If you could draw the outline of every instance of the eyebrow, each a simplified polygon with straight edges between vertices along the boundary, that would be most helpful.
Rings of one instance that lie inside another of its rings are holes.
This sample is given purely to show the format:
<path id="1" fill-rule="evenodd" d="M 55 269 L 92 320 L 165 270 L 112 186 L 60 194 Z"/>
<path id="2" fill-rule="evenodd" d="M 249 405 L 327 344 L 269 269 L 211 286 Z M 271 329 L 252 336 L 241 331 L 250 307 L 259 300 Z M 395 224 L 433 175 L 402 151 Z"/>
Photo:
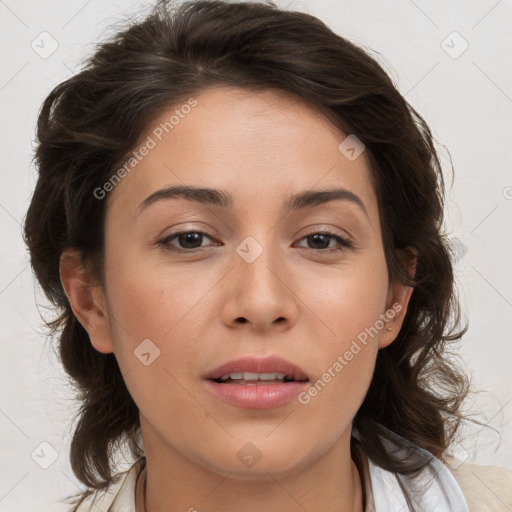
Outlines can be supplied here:
<path id="1" fill-rule="evenodd" d="M 210 205 L 228 209 L 232 207 L 234 201 L 230 193 L 222 190 L 182 185 L 180 185 L 158 190 L 150 195 L 141 203 L 140 208 L 142 210 L 159 201 L 179 198 L 205 205 Z M 348 201 L 358 206 L 365 214 L 369 218 L 368 213 L 362 200 L 354 193 L 344 188 L 337 188 L 325 190 L 306 190 L 288 197 L 284 206 L 285 210 L 289 212 L 316 206 L 337 200 Z"/>

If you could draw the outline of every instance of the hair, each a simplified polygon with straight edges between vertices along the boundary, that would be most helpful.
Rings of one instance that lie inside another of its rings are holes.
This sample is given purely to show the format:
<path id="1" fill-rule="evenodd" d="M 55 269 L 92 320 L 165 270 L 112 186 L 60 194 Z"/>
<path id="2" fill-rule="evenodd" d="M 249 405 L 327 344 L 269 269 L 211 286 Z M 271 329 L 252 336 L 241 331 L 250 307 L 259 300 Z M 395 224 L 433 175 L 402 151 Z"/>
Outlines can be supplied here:
<path id="1" fill-rule="evenodd" d="M 448 345 L 462 337 L 468 326 L 461 328 L 449 243 L 443 232 L 444 180 L 434 140 L 427 123 L 401 95 L 379 63 L 366 50 L 332 32 L 321 20 L 305 13 L 282 10 L 272 2 L 236 2 L 200 0 L 176 5 L 160 0 L 143 20 L 132 22 L 99 46 L 78 73 L 55 87 L 42 104 L 38 118 L 35 157 L 38 179 L 25 220 L 24 233 L 35 275 L 59 316 L 46 323 L 57 338 L 60 358 L 75 387 L 80 404 L 70 450 L 71 466 L 76 476 L 87 488 L 80 501 L 95 490 L 103 490 L 115 481 L 115 451 L 126 446 L 134 459 L 143 456 L 138 410 L 125 385 L 114 355 L 100 353 L 93 348 L 88 335 L 73 313 L 59 278 L 59 259 L 65 249 L 78 249 L 91 274 L 103 285 L 105 201 L 98 200 L 94 194 L 130 156 L 150 123 L 163 111 L 208 88 L 222 86 L 259 90 L 277 89 L 307 101 L 345 134 L 354 134 L 364 144 L 371 163 L 371 176 L 377 195 L 385 255 L 390 280 L 414 286 L 402 328 L 393 343 L 378 352 L 373 378 L 366 396 L 353 421 L 362 448 L 375 463 L 400 475 L 418 471 L 418 466 L 388 452 L 384 443 L 393 432 L 438 457 L 448 447 L 463 417 L 459 408 L 468 391 L 468 379 L 449 356 Z M 416 273 L 410 276 L 400 256 L 400 249 L 412 248 L 416 255 Z"/>

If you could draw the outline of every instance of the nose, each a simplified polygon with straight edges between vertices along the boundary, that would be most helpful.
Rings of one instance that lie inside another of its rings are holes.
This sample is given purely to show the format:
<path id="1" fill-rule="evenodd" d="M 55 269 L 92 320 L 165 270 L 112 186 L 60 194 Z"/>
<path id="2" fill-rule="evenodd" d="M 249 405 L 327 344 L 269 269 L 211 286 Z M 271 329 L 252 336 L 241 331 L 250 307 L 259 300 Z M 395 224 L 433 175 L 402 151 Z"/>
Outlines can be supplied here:
<path id="1" fill-rule="evenodd" d="M 264 249 L 252 262 L 250 258 L 243 258 L 243 252 L 233 254 L 233 261 L 234 267 L 227 276 L 226 297 L 222 310 L 222 320 L 229 328 L 242 328 L 260 332 L 272 332 L 286 330 L 296 324 L 299 313 L 298 298 L 294 291 L 294 278 L 290 268 L 287 268 L 284 261 L 268 250 Z"/>

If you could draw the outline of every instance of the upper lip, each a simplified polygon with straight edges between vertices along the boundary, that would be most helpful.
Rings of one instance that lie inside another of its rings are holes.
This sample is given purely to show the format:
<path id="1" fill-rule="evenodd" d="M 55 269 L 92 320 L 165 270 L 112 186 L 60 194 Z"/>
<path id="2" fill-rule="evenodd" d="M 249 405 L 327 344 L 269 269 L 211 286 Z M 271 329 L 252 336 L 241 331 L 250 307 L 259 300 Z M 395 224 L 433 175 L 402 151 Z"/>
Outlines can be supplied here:
<path id="1" fill-rule="evenodd" d="M 212 370 L 205 375 L 205 379 L 216 380 L 227 374 L 248 372 L 257 373 L 280 373 L 290 377 L 294 380 L 308 380 L 307 374 L 300 368 L 296 365 L 278 356 L 269 356 L 264 358 L 252 357 L 245 357 L 230 361 Z"/>

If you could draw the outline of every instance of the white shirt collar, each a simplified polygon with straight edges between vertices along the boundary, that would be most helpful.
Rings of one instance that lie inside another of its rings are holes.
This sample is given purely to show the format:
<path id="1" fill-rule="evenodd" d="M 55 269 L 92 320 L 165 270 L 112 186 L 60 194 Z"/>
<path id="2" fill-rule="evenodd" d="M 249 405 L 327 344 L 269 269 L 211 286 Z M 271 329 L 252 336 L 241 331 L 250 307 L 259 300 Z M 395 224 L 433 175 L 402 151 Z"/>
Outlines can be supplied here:
<path id="1" fill-rule="evenodd" d="M 400 456 L 398 459 L 425 466 L 417 474 L 411 475 L 396 474 L 380 467 L 367 457 L 368 467 L 366 495 L 373 496 L 373 503 L 367 503 L 366 511 L 385 512 L 409 512 L 408 497 L 414 510 L 418 512 L 470 512 L 467 502 L 461 489 L 451 472 L 443 462 L 424 450 L 389 430 L 385 429 L 394 441 L 387 439 L 381 439 L 388 452 Z M 356 430 L 353 434 L 358 439 L 358 434 Z"/>

